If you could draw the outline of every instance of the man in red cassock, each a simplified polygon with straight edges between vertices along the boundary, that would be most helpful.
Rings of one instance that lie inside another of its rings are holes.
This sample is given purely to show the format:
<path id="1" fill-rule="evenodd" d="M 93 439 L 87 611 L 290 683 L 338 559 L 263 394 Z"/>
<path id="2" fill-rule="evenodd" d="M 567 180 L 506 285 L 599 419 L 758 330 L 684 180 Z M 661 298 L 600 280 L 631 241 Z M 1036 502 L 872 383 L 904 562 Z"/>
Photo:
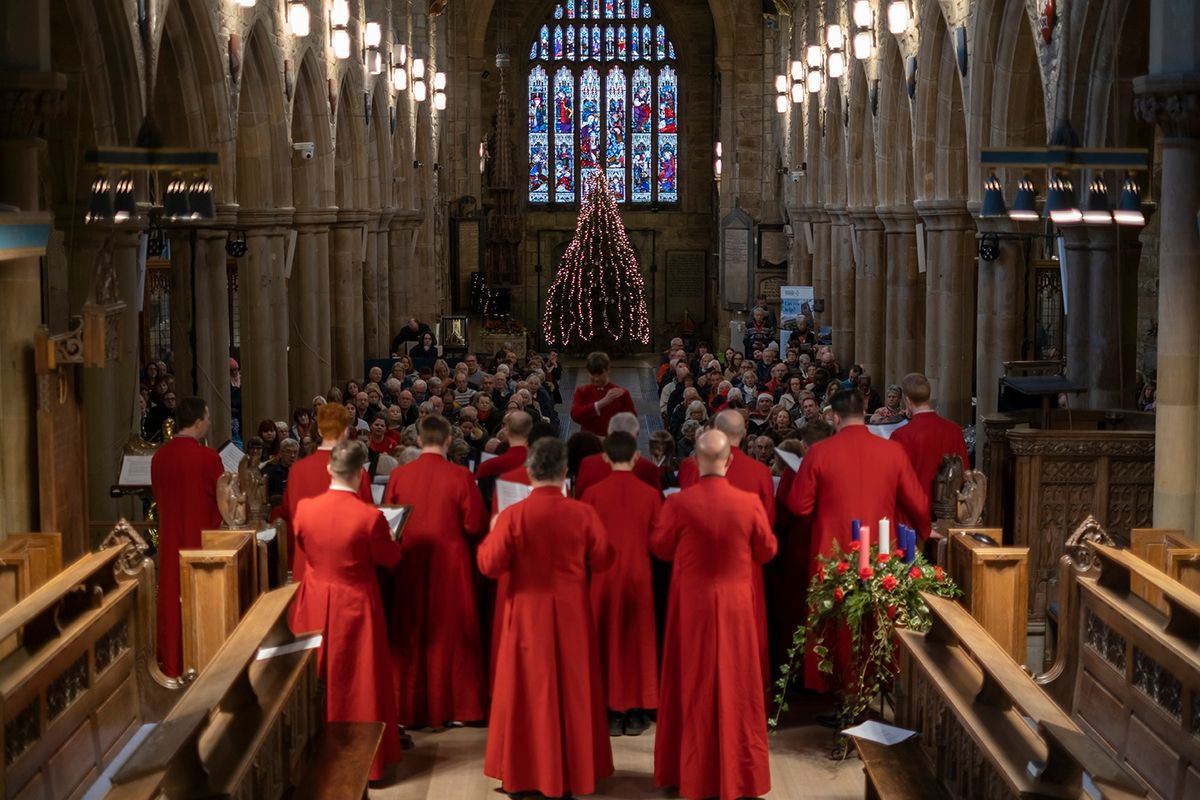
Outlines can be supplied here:
<path id="1" fill-rule="evenodd" d="M 602 352 L 593 352 L 586 358 L 586 368 L 590 376 L 590 383 L 576 387 L 572 401 L 571 419 L 580 425 L 581 429 L 602 438 L 607 434 L 609 422 L 615 414 L 623 412 L 636 413 L 632 397 L 627 390 L 611 382 L 609 378 L 611 363 L 608 355 Z"/>
<path id="2" fill-rule="evenodd" d="M 606 569 L 614 556 L 602 522 L 592 507 L 561 495 L 568 465 L 565 443 L 548 437 L 532 446 L 527 465 L 533 489 L 531 497 L 502 511 L 477 552 L 482 573 L 494 578 L 506 572 L 510 574 L 510 591 L 504 614 L 483 773 L 501 781 L 505 792 L 536 791 L 550 797 L 591 794 L 597 781 L 614 772 L 606 725 L 606 710 L 589 594 L 588 575 Z"/>
<path id="3" fill-rule="evenodd" d="M 794 515 L 810 519 L 811 527 L 809 578 L 817 571 L 816 555 L 830 555 L 835 540 L 843 552 L 849 551 L 851 522 L 856 519 L 876 534 L 878 519 L 896 520 L 900 511 L 913 521 L 922 538 L 929 532 L 929 499 L 922 490 L 906 454 L 898 443 L 873 435 L 865 425 L 864 400 L 860 392 L 852 389 L 838 391 L 831 400 L 836 435 L 811 446 L 801 464 L 788 496 L 788 506 Z M 819 673 L 816 657 L 809 650 L 805 660 L 805 685 L 811 689 L 826 691 L 841 688 L 840 676 L 849 662 L 849 639 L 844 639 L 834 650 L 834 675 Z"/>
<path id="4" fill-rule="evenodd" d="M 715 418 L 714 427 L 725 435 L 731 445 L 732 459 L 726 473 L 726 478 L 731 486 L 751 493 L 757 496 L 772 528 L 775 521 L 775 494 L 773 478 L 768 467 L 745 453 L 741 448 L 741 444 L 746 435 L 746 419 L 735 410 L 727 410 L 719 413 Z M 769 685 L 772 672 L 769 655 L 769 642 L 765 590 L 762 571 L 757 568 L 753 570 L 756 596 L 756 620 L 764 684 Z M 679 485 L 682 490 L 700 482 L 697 458 L 689 458 L 681 462 L 679 472 Z"/>
<path id="5" fill-rule="evenodd" d="M 282 517 L 288 525 L 288 549 L 294 582 L 302 580 L 305 567 L 303 552 L 295 547 L 295 514 L 301 500 L 322 495 L 328 490 L 330 483 L 328 468 L 331 452 L 335 445 L 348 437 L 351 414 L 345 406 L 339 403 L 327 403 L 319 408 L 317 414 L 317 426 L 321 439 L 321 444 L 317 451 L 295 463 L 291 469 L 281 505 Z M 358 497 L 368 504 L 373 502 L 369 477 L 365 469 L 358 481 Z"/>
<path id="6" fill-rule="evenodd" d="M 930 406 L 931 386 L 925 375 L 911 372 L 902 379 L 901 386 L 909 422 L 893 432 L 891 439 L 902 447 L 908 456 L 920 485 L 926 494 L 931 505 L 937 472 L 945 455 L 959 455 L 965 468 L 969 468 L 969 460 L 961 427 L 936 413 Z M 913 525 L 931 523 L 930 517 L 917 521 Z"/>
<path id="7" fill-rule="evenodd" d="M 582 498 L 587 489 L 607 477 L 614 470 L 602 452 L 585 457 L 581 462 L 575 480 L 574 490 L 576 497 Z M 661 490 L 661 473 L 658 467 L 647 458 L 636 457 L 633 462 L 633 474 L 655 490 Z M 640 431 L 640 425 L 637 414 L 622 412 L 614 415 L 608 424 L 607 435 L 619 431 L 631 434 L 636 441 Z"/>
<path id="8" fill-rule="evenodd" d="M 506 472 L 524 464 L 527 455 L 528 439 L 533 423 L 531 415 L 523 411 L 511 411 L 504 418 L 504 427 L 508 447 L 505 452 L 485 461 L 481 461 L 475 472 L 475 478 L 479 481 L 497 477 Z"/>
<path id="9" fill-rule="evenodd" d="M 185 549 L 199 549 L 201 545 L 201 530 L 220 527 L 222 520 L 216 501 L 216 483 L 225 470 L 217 452 L 201 443 L 210 428 L 208 405 L 199 397 L 186 397 L 178 402 L 175 412 L 177 431 L 174 437 L 156 450 L 151 463 L 151 487 L 159 512 L 159 582 L 157 594 L 157 656 L 164 674 L 177 678 L 183 671 L 179 551 Z"/>
<path id="10" fill-rule="evenodd" d="M 375 569 L 391 567 L 401 558 L 401 548 L 379 509 L 356 496 L 360 477 L 367 459 L 366 447 L 359 442 L 342 440 L 327 455 L 330 486 L 323 494 L 300 501 L 295 517 L 297 549 L 305 555 L 307 567 L 292 604 L 290 622 L 294 633 L 319 631 L 323 636 L 318 656 L 318 669 L 325 682 L 325 714 L 328 722 L 384 722 L 385 728 L 368 777 L 373 780 L 383 779 L 387 766 L 401 760 L 401 747 L 391 668 L 388 656 L 387 627 Z"/>
<path id="11" fill-rule="evenodd" d="M 649 725 L 648 711 L 657 708 L 657 651 L 654 602 L 648 541 L 662 505 L 661 492 L 643 483 L 634 473 L 638 443 L 632 434 L 622 431 L 611 431 L 604 441 L 604 457 L 611 466 L 611 474 L 584 491 L 582 501 L 596 509 L 604 525 L 615 555 L 612 567 L 592 577 L 591 596 L 607 702 L 610 735 L 640 735 Z"/>
<path id="12" fill-rule="evenodd" d="M 482 499 L 470 472 L 445 458 L 452 440 L 450 423 L 444 417 L 429 415 L 418 422 L 418 439 L 422 454 L 413 461 L 390 472 L 383 503 L 413 506 L 405 531 L 402 559 L 395 571 L 392 623 L 392 657 L 395 673 L 400 723 L 407 727 L 440 727 L 449 722 L 481 720 L 484 716 L 483 662 L 469 541 L 483 532 L 486 520 Z"/>
<path id="13" fill-rule="evenodd" d="M 777 545 L 765 512 L 750 494 L 734 487 L 724 475 L 731 464 L 731 442 L 721 431 L 707 431 L 697 440 L 696 451 L 700 481 L 666 500 L 649 544 L 656 557 L 674 561 L 664 647 L 655 748 L 655 784 L 661 787 L 677 787 L 684 798 L 718 797 L 724 800 L 763 795 L 771 789 L 763 681 L 760 674 L 755 575 L 775 553 Z"/>

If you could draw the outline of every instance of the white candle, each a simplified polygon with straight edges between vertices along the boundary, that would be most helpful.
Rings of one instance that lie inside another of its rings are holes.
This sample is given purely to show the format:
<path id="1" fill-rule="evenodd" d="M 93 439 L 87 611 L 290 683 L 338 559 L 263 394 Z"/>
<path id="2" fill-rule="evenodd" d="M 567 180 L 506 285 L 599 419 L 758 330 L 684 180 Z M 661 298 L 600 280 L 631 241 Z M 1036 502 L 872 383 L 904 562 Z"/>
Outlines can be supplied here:
<path id="1" fill-rule="evenodd" d="M 890 552 L 890 521 L 886 518 L 878 520 L 878 545 L 880 554 Z"/>

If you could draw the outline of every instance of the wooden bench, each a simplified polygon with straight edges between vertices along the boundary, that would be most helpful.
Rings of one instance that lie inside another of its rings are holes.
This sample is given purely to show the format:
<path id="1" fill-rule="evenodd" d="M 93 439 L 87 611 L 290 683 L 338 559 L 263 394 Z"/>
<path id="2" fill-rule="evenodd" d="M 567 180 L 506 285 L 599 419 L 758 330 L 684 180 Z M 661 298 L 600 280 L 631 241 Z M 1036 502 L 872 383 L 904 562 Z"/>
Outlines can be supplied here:
<path id="1" fill-rule="evenodd" d="M 290 794 L 299 784 L 322 728 L 323 702 L 317 675 L 317 649 L 307 648 L 271 655 L 261 651 L 298 642 L 288 627 L 287 610 L 298 587 L 294 583 L 261 596 L 202 673 L 166 717 L 111 777 L 112 787 L 103 797 L 113 800 L 185 799 L 219 797 L 270 800 Z"/>
<path id="2" fill-rule="evenodd" d="M 1019 797 L 1088 797 L 1093 786 L 1102 799 L 1148 797 L 1145 787 L 1100 746 L 1091 740 L 958 603 L 926 594 L 933 627 L 925 634 L 900 629 L 901 678 L 896 685 L 896 723 L 919 732 L 918 753 L 944 789 L 953 797 L 984 800 Z"/>
<path id="3" fill-rule="evenodd" d="M 69 565 L 0 616 L 0 641 L 15 642 L 15 647 L 0 658 L 0 781 L 6 797 L 18 800 L 54 800 L 78 796 L 101 773 L 143 722 L 159 720 L 182 693 L 183 681 L 166 678 L 158 668 L 154 651 L 154 565 L 145 555 L 146 545 L 131 527 L 118 525 L 102 543 L 102 548 Z"/>
<path id="4" fill-rule="evenodd" d="M 62 570 L 62 548 L 61 535 L 57 533 L 20 533 L 10 535 L 0 543 L 0 614 L 14 608 L 19 602 Z M 11 652 L 19 645 L 14 637 L 0 642 L 0 658 Z"/>
<path id="5" fill-rule="evenodd" d="M 1180 530 L 1145 528 L 1136 528 L 1131 531 L 1130 551 L 1193 591 L 1200 592 L 1200 542 L 1189 538 Z M 1141 597 L 1164 613 L 1168 610 L 1160 591 L 1149 585 L 1139 576 L 1134 576 L 1133 589 Z"/>
<path id="6" fill-rule="evenodd" d="M 963 591 L 960 601 L 980 624 L 1018 664 L 1025 664 L 1027 645 L 1028 561 L 1029 547 L 1002 547 L 1003 533 L 1000 529 L 979 527 L 967 528 L 950 527 L 947 531 L 947 571 Z M 983 534 L 998 542 L 996 546 L 984 544 L 973 538 L 972 534 Z"/>
<path id="7" fill-rule="evenodd" d="M 313 758 L 309 760 L 310 766 L 292 800 L 360 800 L 366 796 L 369 772 L 386 726 L 381 722 L 329 722 L 315 743 Z"/>
<path id="8" fill-rule="evenodd" d="M 950 800 L 950 796 L 942 788 L 926 764 L 916 739 L 910 739 L 892 746 L 854 737 L 855 747 L 863 763 L 866 786 L 864 796 L 866 800 Z"/>
<path id="9" fill-rule="evenodd" d="M 1200 597 L 1130 551 L 1115 549 L 1095 537 L 1064 559 L 1062 567 L 1057 655 L 1054 667 L 1038 679 L 1085 732 L 1101 742 L 1148 784 L 1156 796 L 1176 800 L 1200 797 Z M 1166 608 L 1165 614 L 1138 594 L 1134 586 L 1152 590 Z"/>

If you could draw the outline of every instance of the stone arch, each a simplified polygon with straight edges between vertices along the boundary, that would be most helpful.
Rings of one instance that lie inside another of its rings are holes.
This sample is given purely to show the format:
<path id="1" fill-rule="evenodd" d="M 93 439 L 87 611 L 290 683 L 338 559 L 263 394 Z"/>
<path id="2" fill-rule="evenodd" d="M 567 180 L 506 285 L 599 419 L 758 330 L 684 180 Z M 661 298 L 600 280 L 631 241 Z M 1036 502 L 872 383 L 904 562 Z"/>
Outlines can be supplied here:
<path id="1" fill-rule="evenodd" d="M 291 201 L 290 171 L 285 160 L 290 149 L 279 69 L 269 33 L 260 22 L 249 33 L 243 53 L 243 69 L 240 81 L 237 122 L 236 161 L 236 198 L 240 207 L 254 209 L 288 207 Z"/>
<path id="2" fill-rule="evenodd" d="M 825 104 L 821 114 L 820 125 L 822 141 L 821 145 L 824 171 L 820 178 L 822 199 L 826 205 L 845 206 L 847 200 L 845 163 L 843 156 L 845 145 L 845 130 L 843 114 L 843 102 L 839 82 L 828 80 L 825 91 Z"/>
<path id="3" fill-rule="evenodd" d="M 874 133 L 874 120 L 863 62 L 857 61 L 851 68 L 847 136 L 847 202 L 852 207 L 874 207 L 877 203 Z"/>
<path id="4" fill-rule="evenodd" d="M 953 39 L 937 0 L 927 0 L 920 18 L 931 21 L 930 26 L 923 30 L 918 60 L 914 121 L 914 172 L 916 197 L 926 200 L 966 199 L 967 194 L 967 160 L 964 103 Z"/>
<path id="5" fill-rule="evenodd" d="M 880 56 L 880 74 L 876 140 L 877 147 L 876 170 L 880 205 L 891 206 L 911 206 L 913 190 L 913 137 L 911 104 L 907 91 L 907 78 L 900 49 L 892 35 L 885 35 L 883 39 Z"/>
<path id="6" fill-rule="evenodd" d="M 367 153 L 368 194 L 370 207 L 374 209 L 388 209 L 394 205 L 393 184 L 390 178 L 393 171 L 391 140 L 391 117 L 390 96 L 382 81 L 376 83 L 372 99 L 372 112 L 368 127 L 370 142 Z"/>
<path id="7" fill-rule="evenodd" d="M 298 209 L 327 208 L 334 204 L 333 179 L 333 148 L 330 130 L 329 107 L 318 61 L 312 50 L 307 50 L 300 61 L 292 107 L 291 128 L 291 142 L 311 142 L 314 146 L 314 156 L 310 161 L 292 156 L 291 163 L 293 206 Z"/>
<path id="8" fill-rule="evenodd" d="M 336 121 L 335 156 L 336 164 L 334 179 L 335 201 L 340 209 L 362 210 L 367 208 L 368 197 L 366 174 L 366 135 L 361 92 L 354 88 L 350 79 L 347 75 L 342 81 L 338 94 Z"/>
<path id="9" fill-rule="evenodd" d="M 1128 0 L 1107 0 L 1103 2 L 1087 4 L 1079 35 L 1071 37 L 1074 48 L 1071 119 L 1077 125 L 1085 146 L 1152 147 L 1154 142 L 1154 126 L 1139 122 L 1127 110 L 1133 106 L 1133 79 L 1148 72 L 1149 38 L 1149 16 Z"/>
<path id="10" fill-rule="evenodd" d="M 396 102 L 396 131 L 392 134 L 393 170 L 392 174 L 393 186 L 393 196 L 396 207 L 400 209 L 412 209 L 416 208 L 415 195 L 415 178 L 413 163 L 415 157 L 413 115 L 410 91 L 398 95 Z"/>

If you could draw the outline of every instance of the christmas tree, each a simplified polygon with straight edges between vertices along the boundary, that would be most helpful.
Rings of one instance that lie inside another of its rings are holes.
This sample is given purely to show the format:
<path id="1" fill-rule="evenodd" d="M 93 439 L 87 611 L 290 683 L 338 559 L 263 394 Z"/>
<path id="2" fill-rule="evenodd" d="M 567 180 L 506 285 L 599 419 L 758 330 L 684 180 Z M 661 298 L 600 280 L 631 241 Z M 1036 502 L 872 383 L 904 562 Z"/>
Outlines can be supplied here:
<path id="1" fill-rule="evenodd" d="M 638 262 L 603 174 L 598 172 L 587 180 L 574 238 L 565 252 L 547 295 L 544 329 L 546 342 L 552 346 L 649 344 L 650 330 L 644 285 Z"/>

